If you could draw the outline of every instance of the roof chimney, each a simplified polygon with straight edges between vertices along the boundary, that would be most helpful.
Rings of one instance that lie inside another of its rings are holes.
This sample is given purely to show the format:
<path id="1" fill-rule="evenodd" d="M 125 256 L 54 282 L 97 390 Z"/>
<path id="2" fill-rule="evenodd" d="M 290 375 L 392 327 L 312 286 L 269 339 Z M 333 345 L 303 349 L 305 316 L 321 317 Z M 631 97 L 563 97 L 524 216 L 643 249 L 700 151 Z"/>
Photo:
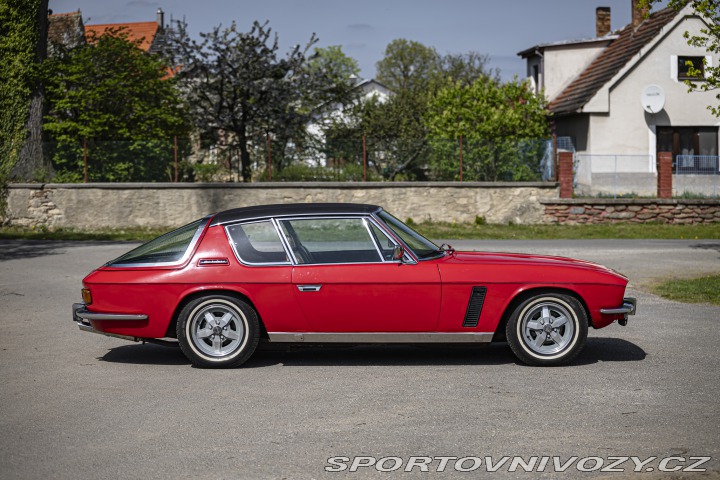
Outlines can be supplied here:
<path id="1" fill-rule="evenodd" d="M 596 7 L 596 37 L 601 37 L 607 35 L 611 30 L 611 11 L 610 7 Z"/>
<path id="2" fill-rule="evenodd" d="M 645 17 L 649 12 L 649 7 L 639 8 L 639 0 L 631 0 L 631 6 L 632 10 L 631 15 L 633 28 L 637 28 L 645 19 Z"/>
<path id="3" fill-rule="evenodd" d="M 157 14 L 157 19 L 158 27 L 161 31 L 164 27 L 164 13 L 162 9 L 158 7 Z"/>

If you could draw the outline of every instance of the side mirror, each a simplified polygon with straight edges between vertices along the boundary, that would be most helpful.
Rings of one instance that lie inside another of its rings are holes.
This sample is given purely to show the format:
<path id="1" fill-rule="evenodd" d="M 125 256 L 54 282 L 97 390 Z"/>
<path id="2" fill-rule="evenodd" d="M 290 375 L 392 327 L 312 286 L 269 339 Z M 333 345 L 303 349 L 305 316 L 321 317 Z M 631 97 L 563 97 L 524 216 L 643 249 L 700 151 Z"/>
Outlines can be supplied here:
<path id="1" fill-rule="evenodd" d="M 395 245 L 392 252 L 392 260 L 395 261 L 402 261 L 403 258 L 405 253 L 403 247 L 399 245 Z"/>

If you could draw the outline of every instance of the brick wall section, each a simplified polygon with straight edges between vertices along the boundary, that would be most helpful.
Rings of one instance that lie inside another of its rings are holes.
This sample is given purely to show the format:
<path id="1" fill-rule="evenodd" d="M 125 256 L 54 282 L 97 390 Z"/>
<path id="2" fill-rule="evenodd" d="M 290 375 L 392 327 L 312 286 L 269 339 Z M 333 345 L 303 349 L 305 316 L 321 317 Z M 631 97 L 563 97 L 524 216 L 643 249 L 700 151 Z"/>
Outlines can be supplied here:
<path id="1" fill-rule="evenodd" d="M 696 224 L 720 222 L 720 199 L 684 199 L 680 200 L 668 199 L 571 199 L 565 200 L 561 199 L 553 201 L 541 201 L 546 208 L 542 223 L 557 224 L 657 223 L 678 224 Z"/>
<path id="2" fill-rule="evenodd" d="M 560 185 L 560 198 L 572 198 L 573 194 L 573 152 L 559 152 L 558 171 L 558 178 Z"/>
<path id="3" fill-rule="evenodd" d="M 657 179 L 658 184 L 657 187 L 657 196 L 660 198 L 672 198 L 672 153 L 668 152 L 658 152 L 657 169 L 658 174 Z"/>

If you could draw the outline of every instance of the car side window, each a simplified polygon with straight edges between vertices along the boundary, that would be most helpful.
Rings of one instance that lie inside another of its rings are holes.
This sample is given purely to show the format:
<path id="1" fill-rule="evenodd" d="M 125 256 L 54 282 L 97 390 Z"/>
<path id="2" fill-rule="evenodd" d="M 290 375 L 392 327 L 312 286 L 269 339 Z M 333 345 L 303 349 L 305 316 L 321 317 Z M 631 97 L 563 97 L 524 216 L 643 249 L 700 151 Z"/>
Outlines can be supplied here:
<path id="1" fill-rule="evenodd" d="M 280 238 L 274 226 L 270 220 L 250 223 L 232 225 L 225 228 L 238 257 L 243 263 L 254 264 L 286 264 L 290 263 Z"/>
<path id="2" fill-rule="evenodd" d="M 279 222 L 298 263 L 303 264 L 362 263 L 375 263 L 383 261 L 369 232 L 367 219 L 359 218 L 316 218 L 314 219 L 301 219 L 283 220 Z"/>
<path id="3" fill-rule="evenodd" d="M 369 222 L 371 232 L 377 242 L 384 260 L 391 261 L 392 259 L 393 250 L 396 245 L 396 243 L 389 238 L 379 227 L 373 223 Z"/>

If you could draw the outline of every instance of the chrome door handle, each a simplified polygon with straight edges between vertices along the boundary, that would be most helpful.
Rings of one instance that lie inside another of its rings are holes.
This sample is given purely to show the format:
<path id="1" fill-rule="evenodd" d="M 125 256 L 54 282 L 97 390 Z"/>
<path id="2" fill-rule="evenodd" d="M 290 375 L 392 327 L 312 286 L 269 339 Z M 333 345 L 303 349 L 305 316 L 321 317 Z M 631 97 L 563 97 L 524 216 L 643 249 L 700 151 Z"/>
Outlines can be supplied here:
<path id="1" fill-rule="evenodd" d="M 322 285 L 297 285 L 298 290 L 301 292 L 317 292 L 321 290 Z"/>

